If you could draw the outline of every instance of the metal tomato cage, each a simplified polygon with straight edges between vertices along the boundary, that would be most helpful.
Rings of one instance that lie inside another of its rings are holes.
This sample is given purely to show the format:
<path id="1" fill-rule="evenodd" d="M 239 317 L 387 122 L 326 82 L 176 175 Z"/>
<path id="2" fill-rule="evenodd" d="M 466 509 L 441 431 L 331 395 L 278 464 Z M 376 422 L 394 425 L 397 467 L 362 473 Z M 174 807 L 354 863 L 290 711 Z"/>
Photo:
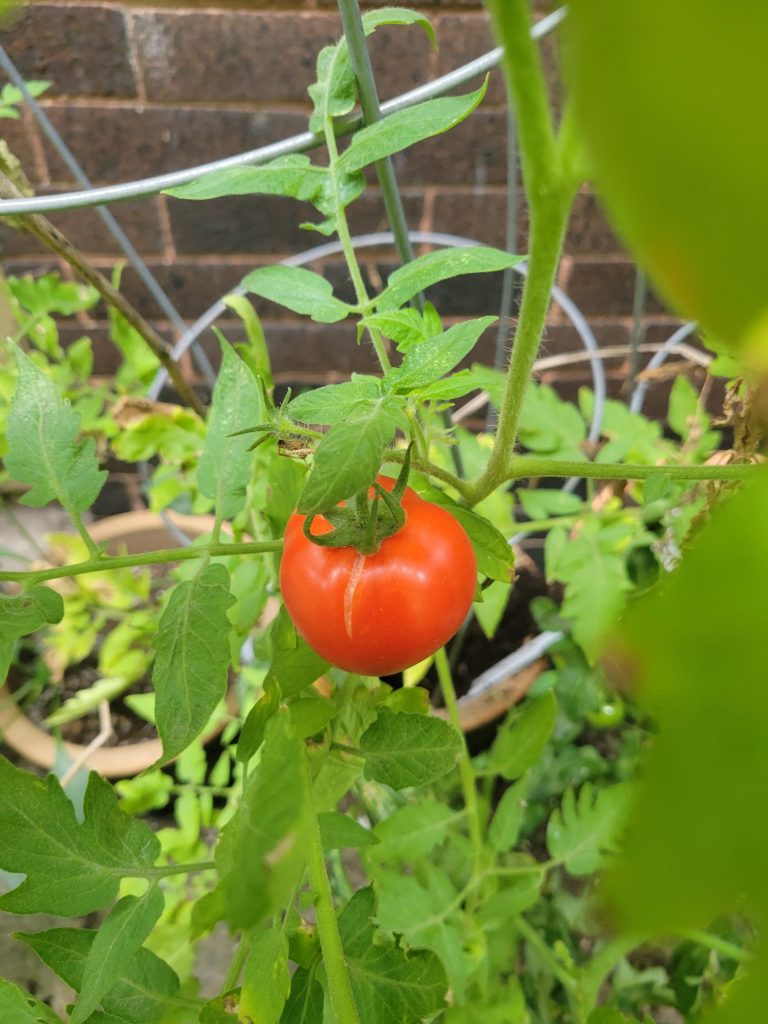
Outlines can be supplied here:
<path id="1" fill-rule="evenodd" d="M 171 354 L 175 361 L 189 350 L 208 386 L 216 384 L 214 371 L 198 340 L 226 309 L 221 299 L 190 325 L 185 322 L 109 209 L 114 202 L 148 196 L 195 180 L 208 173 L 230 167 L 263 164 L 277 157 L 310 150 L 321 145 L 321 137 L 309 131 L 243 153 L 169 173 L 100 188 L 93 187 L 73 153 L 33 95 L 4 49 L 0 46 L 0 68 L 23 95 L 41 129 L 80 186 L 78 191 L 0 201 L 0 217 L 94 207 L 115 241 L 179 335 Z M 363 114 L 340 119 L 342 132 L 351 133 L 364 123 L 441 95 L 500 64 L 502 50 L 498 47 L 442 76 L 379 105 L 355 0 L 338 0 L 353 62 L 356 54 L 366 74 L 358 74 Z M 396 182 L 389 164 L 387 182 L 381 181 L 392 231 L 353 237 L 355 249 L 392 245 L 402 260 L 408 259 L 411 243 L 457 248 L 484 243 L 478 240 L 436 232 L 408 231 Z M 589 362 L 595 401 L 588 437 L 591 442 L 599 440 L 606 399 L 606 378 L 602 359 L 620 353 L 610 349 L 601 350 L 585 317 L 565 293 L 555 285 L 551 296 L 576 330 L 584 349 L 583 358 Z M 565 634 L 546 630 L 473 680 L 468 698 L 488 693 L 511 676 L 534 663 Z M 646 380 L 636 381 L 640 353 L 639 330 L 647 293 L 645 276 L 639 269 L 636 276 L 630 349 L 631 412 L 641 412 L 649 386 Z M 514 118 L 510 112 L 507 161 L 507 250 L 512 251 L 516 244 L 516 175 L 517 153 Z M 495 361 L 497 368 L 503 364 L 514 294 L 514 275 L 526 275 L 527 267 L 522 262 L 504 274 Z M 683 343 L 698 326 L 693 322 L 682 325 L 655 351 L 645 368 L 656 369 L 673 353 L 690 351 Z M 282 261 L 285 266 L 302 266 L 342 251 L 339 242 L 328 242 L 305 250 Z M 532 29 L 533 38 L 542 39 L 567 17 L 563 6 L 539 21 Z M 167 372 L 161 368 L 150 387 L 149 396 L 156 399 L 167 379 Z M 164 514 L 166 524 L 182 546 L 192 541 Z M 528 534 L 524 528 L 510 539 L 511 544 L 523 543 Z M 581 481 L 576 477 L 563 484 L 563 490 L 573 491 Z M 545 358 L 535 364 L 541 369 L 554 362 Z"/>

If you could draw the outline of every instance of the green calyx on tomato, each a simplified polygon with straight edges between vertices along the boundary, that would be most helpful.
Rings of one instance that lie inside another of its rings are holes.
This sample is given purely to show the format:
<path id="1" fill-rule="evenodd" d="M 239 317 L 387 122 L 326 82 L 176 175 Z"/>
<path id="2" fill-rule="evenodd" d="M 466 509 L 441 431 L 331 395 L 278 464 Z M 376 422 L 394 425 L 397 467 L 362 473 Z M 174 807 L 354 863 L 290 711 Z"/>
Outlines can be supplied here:
<path id="1" fill-rule="evenodd" d="M 350 547 L 365 555 L 373 554 L 379 550 L 383 541 L 399 531 L 405 525 L 406 515 L 401 501 L 406 493 L 410 465 L 411 445 L 408 446 L 398 478 L 394 483 L 388 478 L 379 478 L 368 488 L 354 496 L 352 502 L 342 504 L 322 513 L 321 519 L 323 527 L 320 532 L 312 533 L 312 525 L 318 517 L 316 513 L 308 516 L 303 521 L 303 531 L 307 540 L 318 546 L 335 548 Z"/>
<path id="2" fill-rule="evenodd" d="M 419 663 L 446 643 L 460 627 L 470 609 L 476 591 L 477 565 L 473 547 L 461 524 L 445 509 L 424 499 L 404 485 L 401 500 L 405 521 L 402 527 L 383 539 L 377 551 L 368 555 L 350 546 L 324 546 L 316 544 L 316 535 L 307 536 L 305 515 L 294 513 L 287 523 L 280 569 L 280 582 L 284 604 L 300 635 L 328 662 L 345 670 L 371 676 L 389 675 Z M 375 485 L 393 494 L 401 482 L 378 476 Z M 317 533 L 333 529 L 325 514 L 316 517 Z"/>

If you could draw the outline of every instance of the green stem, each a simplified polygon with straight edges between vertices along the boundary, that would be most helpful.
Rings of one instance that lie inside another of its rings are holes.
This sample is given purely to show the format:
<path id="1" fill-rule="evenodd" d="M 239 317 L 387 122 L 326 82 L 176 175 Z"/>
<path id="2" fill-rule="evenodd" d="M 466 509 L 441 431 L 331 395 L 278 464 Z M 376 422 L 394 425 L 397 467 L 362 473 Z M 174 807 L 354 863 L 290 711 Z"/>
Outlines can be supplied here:
<path id="1" fill-rule="evenodd" d="M 163 878 L 175 875 L 214 870 L 217 868 L 215 861 L 204 861 L 185 864 L 159 866 L 147 868 L 140 872 L 136 872 L 127 870 L 120 869 L 120 874 L 151 879 Z"/>
<path id="2" fill-rule="evenodd" d="M 753 958 L 753 954 L 737 945 L 714 934 L 699 930 L 689 930 L 683 936 L 689 940 L 711 949 L 725 957 L 740 963 L 749 963 Z"/>
<path id="3" fill-rule="evenodd" d="M 220 990 L 222 996 L 236 987 L 241 973 L 250 949 L 250 937 L 248 933 L 240 935 L 237 947 Z"/>
<path id="4" fill-rule="evenodd" d="M 79 513 L 67 509 L 71 520 L 77 531 L 87 548 L 92 560 L 100 560 L 104 557 L 98 546 L 89 533 Z"/>
<path id="5" fill-rule="evenodd" d="M 468 482 L 461 479 L 451 472 L 433 463 L 412 455 L 411 460 L 411 467 L 419 472 L 437 479 L 455 489 L 464 497 L 470 497 L 470 486 Z M 386 451 L 383 461 L 401 464 L 405 457 L 405 449 L 394 449 Z"/>
<path id="6" fill-rule="evenodd" d="M 368 303 L 369 299 L 357 260 L 348 225 L 338 177 L 338 167 L 339 155 L 334 131 L 333 118 L 326 115 L 324 122 L 324 133 L 329 156 L 329 175 L 334 201 L 337 224 L 336 229 L 355 292 L 358 304 L 363 307 Z M 387 354 L 383 339 L 379 331 L 370 329 L 369 333 L 383 373 L 385 374 L 391 370 L 391 364 Z"/>
<path id="7" fill-rule="evenodd" d="M 526 456 L 516 456 L 505 478 L 512 480 L 537 477 L 579 477 L 612 480 L 643 480 L 659 474 L 674 480 L 693 481 L 713 480 L 728 481 L 744 480 L 760 470 L 759 466 L 748 464 L 719 466 L 699 465 L 648 465 L 584 462 L 556 460 Z"/>
<path id="8" fill-rule="evenodd" d="M 340 934 L 322 847 L 318 817 L 313 813 L 310 828 L 308 855 L 310 884 L 313 892 L 317 929 L 321 947 L 329 994 L 336 1024 L 361 1024 L 353 994 Z M 304 763 L 309 783 L 309 766 L 305 756 Z"/>
<path id="9" fill-rule="evenodd" d="M 552 975 L 558 979 L 568 993 L 572 993 L 576 985 L 576 980 L 560 963 L 551 949 L 541 936 L 521 914 L 515 920 L 515 927 L 520 935 L 537 953 L 546 964 Z"/>
<path id="10" fill-rule="evenodd" d="M 165 549 L 133 555 L 119 556 L 99 556 L 80 563 L 43 570 L 18 572 L 6 571 L 0 572 L 0 581 L 11 581 L 32 584 L 40 583 L 45 581 L 116 569 L 153 564 L 171 563 L 194 559 L 236 555 L 259 554 L 281 550 L 282 541 L 271 541 L 234 544 L 214 544 L 177 548 Z"/>
<path id="11" fill-rule="evenodd" d="M 476 779 L 469 752 L 462 730 L 456 694 L 447 654 L 444 648 L 440 648 L 435 655 L 435 663 L 442 694 L 450 722 L 462 737 L 462 750 L 458 765 L 459 769 L 464 800 L 468 818 L 470 837 L 473 850 L 473 877 L 477 877 L 482 873 L 484 852 L 483 827 L 477 793 Z"/>
<path id="12" fill-rule="evenodd" d="M 538 49 L 530 34 L 529 0 L 489 0 L 489 7 L 496 33 L 504 48 L 503 64 L 510 92 L 510 105 L 515 109 L 523 174 L 530 211 L 530 235 L 528 268 L 518 322 L 510 357 L 494 443 L 486 469 L 471 487 L 469 500 L 474 505 L 493 491 L 507 478 L 516 440 L 522 405 L 546 321 L 575 186 L 571 161 L 573 144 L 569 133 L 561 140 L 556 139 L 549 110 L 546 86 Z"/>

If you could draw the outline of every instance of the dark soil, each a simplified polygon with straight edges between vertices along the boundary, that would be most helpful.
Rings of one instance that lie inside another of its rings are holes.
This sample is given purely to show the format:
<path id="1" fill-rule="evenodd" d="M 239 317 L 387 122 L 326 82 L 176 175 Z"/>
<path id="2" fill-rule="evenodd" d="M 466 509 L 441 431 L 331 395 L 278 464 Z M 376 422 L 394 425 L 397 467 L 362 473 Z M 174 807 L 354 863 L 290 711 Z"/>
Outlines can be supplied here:
<path id="1" fill-rule="evenodd" d="M 94 659 L 88 660 L 67 670 L 61 684 L 48 684 L 37 698 L 24 705 L 25 714 L 35 724 L 43 728 L 45 719 L 76 693 L 91 686 L 101 676 Z M 122 696 L 110 700 L 110 711 L 113 733 L 104 745 L 108 747 L 122 746 L 156 738 L 157 734 L 154 726 L 137 716 L 125 703 Z M 100 730 L 99 717 L 97 711 L 58 727 L 63 740 L 77 744 L 86 745 L 96 738 Z M 152 692 L 151 679 L 147 676 L 130 686 L 125 695 Z M 19 688 L 24 680 L 13 671 L 9 679 L 9 686 L 12 691 Z"/>

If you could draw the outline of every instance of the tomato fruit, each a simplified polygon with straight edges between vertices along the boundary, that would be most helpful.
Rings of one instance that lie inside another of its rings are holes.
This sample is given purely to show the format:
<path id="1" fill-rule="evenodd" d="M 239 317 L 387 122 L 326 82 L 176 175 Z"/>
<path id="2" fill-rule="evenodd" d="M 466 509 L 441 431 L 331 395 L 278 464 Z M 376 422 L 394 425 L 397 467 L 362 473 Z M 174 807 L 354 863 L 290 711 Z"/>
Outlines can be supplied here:
<path id="1" fill-rule="evenodd" d="M 474 550 L 462 526 L 448 511 L 419 497 L 412 489 L 407 488 L 402 500 L 407 522 L 398 532 L 385 539 L 375 554 L 363 555 L 352 547 L 318 547 L 303 532 L 305 516 L 294 512 L 287 524 L 280 570 L 280 582 L 285 605 L 299 633 L 321 656 L 337 667 L 360 674 L 378 676 L 402 671 L 432 654 L 456 632 L 469 611 L 475 593 L 477 568 Z M 325 518 L 317 516 L 312 525 L 312 534 L 319 535 L 332 529 Z M 377 482 L 391 490 L 394 481 L 380 476 Z"/>

